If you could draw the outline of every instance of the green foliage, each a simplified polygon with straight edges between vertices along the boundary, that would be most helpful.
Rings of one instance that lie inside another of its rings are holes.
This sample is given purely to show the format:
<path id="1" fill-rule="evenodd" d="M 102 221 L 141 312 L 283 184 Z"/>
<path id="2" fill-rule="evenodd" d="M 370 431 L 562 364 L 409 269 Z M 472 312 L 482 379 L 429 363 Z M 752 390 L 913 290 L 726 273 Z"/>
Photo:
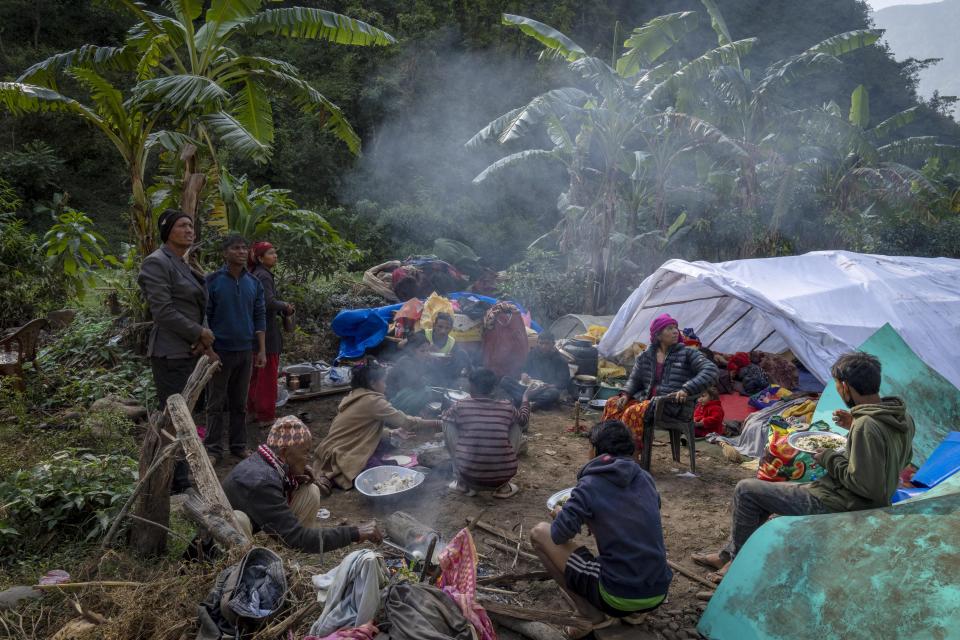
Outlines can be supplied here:
<path id="1" fill-rule="evenodd" d="M 60 272 L 54 269 L 44 257 L 37 236 L 26 229 L 26 221 L 14 218 L 11 213 L 0 213 L 0 326 L 5 327 L 19 326 L 36 317 L 40 317 L 46 312 L 63 305 L 67 295 L 66 283 Z M 3 195 L 2 183 L 0 183 L 0 198 L 12 197 Z M 16 200 L 11 199 L 9 204 L 15 204 Z"/>
<path id="2" fill-rule="evenodd" d="M 106 532 L 114 516 L 131 493 L 137 476 L 137 462 L 130 457 L 120 454 L 97 455 L 87 451 L 72 449 L 59 452 L 48 461 L 29 470 L 16 471 L 0 484 L 0 550 L 2 555 L 22 549 L 48 544 L 54 536 L 67 540 L 83 539 L 88 540 Z"/>
<path id="3" fill-rule="evenodd" d="M 105 254 L 102 246 L 105 242 L 102 235 L 94 230 L 92 220 L 85 214 L 68 207 L 63 207 L 62 212 L 56 215 L 54 223 L 44 237 L 44 242 L 41 248 L 54 265 L 63 273 L 70 288 L 77 294 L 82 294 L 84 288 L 92 285 L 96 278 L 96 271 L 104 268 L 107 262 L 117 263 L 115 258 Z"/>
<path id="4" fill-rule="evenodd" d="M 109 394 L 137 399 L 145 406 L 153 406 L 155 395 L 149 364 L 145 358 L 136 355 L 125 346 L 126 330 L 115 326 L 113 319 L 98 313 L 81 311 L 73 323 L 39 351 L 39 360 L 50 378 L 49 391 L 35 400 L 37 405 L 46 409 L 87 405 Z"/>
<path id="5" fill-rule="evenodd" d="M 0 173 L 18 193 L 20 197 L 28 201 L 34 201 L 47 198 L 52 190 L 59 185 L 64 162 L 53 148 L 45 142 L 37 140 L 25 144 L 18 150 L 0 153 Z"/>
<path id="6" fill-rule="evenodd" d="M 530 249 L 523 260 L 508 269 L 499 283 L 501 294 L 509 298 L 515 299 L 524 305 L 538 322 L 546 326 L 565 314 L 582 312 L 584 291 L 589 278 L 589 273 L 585 266 L 568 265 L 564 257 L 557 253 L 534 249 Z"/>

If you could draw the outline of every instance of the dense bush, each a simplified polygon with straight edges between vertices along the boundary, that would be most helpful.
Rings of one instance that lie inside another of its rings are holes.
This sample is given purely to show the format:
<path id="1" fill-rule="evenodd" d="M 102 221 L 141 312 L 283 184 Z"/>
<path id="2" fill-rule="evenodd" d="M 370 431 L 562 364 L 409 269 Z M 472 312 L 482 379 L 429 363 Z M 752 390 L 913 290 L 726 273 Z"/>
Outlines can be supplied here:
<path id="1" fill-rule="evenodd" d="M 29 470 L 16 471 L 0 485 L 0 557 L 14 550 L 42 547 L 55 537 L 70 539 L 89 539 L 103 534 L 110 525 L 113 517 L 130 495 L 137 476 L 137 462 L 126 455 L 114 454 L 96 455 L 86 451 L 72 449 L 59 452 L 49 460 Z"/>
<path id="2" fill-rule="evenodd" d="M 67 294 L 64 277 L 56 272 L 44 257 L 37 236 L 26 229 L 26 222 L 14 218 L 8 213 L 0 213 L 0 327 L 18 326 L 64 304 Z"/>
<path id="3" fill-rule="evenodd" d="M 502 277 L 500 288 L 503 295 L 515 299 L 525 305 L 537 321 L 548 326 L 552 322 L 565 314 L 582 312 L 587 282 L 587 269 L 582 266 L 574 266 L 568 270 L 565 260 L 557 253 L 534 249 L 527 252 L 525 259 L 509 268 Z"/>

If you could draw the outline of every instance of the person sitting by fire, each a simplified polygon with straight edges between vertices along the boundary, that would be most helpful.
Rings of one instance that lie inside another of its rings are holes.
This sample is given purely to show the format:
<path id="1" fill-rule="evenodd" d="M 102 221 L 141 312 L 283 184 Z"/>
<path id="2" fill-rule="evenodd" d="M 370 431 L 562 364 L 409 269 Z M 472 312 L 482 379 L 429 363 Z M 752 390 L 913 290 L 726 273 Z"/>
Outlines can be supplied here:
<path id="1" fill-rule="evenodd" d="M 663 407 L 663 417 L 679 421 L 689 421 L 693 418 L 695 398 L 711 385 L 715 385 L 718 377 L 718 368 L 698 350 L 681 343 L 677 321 L 667 314 L 662 314 L 653 320 L 650 326 L 650 346 L 638 356 L 623 393 L 607 401 L 603 414 L 603 420 L 620 419 L 633 432 L 638 457 L 641 451 L 645 426 L 649 427 L 655 415 L 655 402 L 667 400 Z"/>
<path id="2" fill-rule="evenodd" d="M 551 408 L 558 403 L 562 394 L 569 390 L 571 378 L 568 362 L 557 349 L 554 337 L 547 330 L 538 335 L 537 347 L 530 351 L 519 382 L 511 378 L 506 377 L 501 380 L 501 387 L 519 405 L 521 396 L 529 389 L 529 399 L 531 403 L 531 410 Z"/>
<path id="3" fill-rule="evenodd" d="M 465 351 L 456 344 L 456 340 L 450 335 L 453 329 L 454 323 L 453 317 L 449 313 L 439 312 L 433 318 L 432 327 L 423 329 L 424 335 L 431 347 L 431 353 L 437 354 L 436 360 L 427 371 L 428 383 L 448 387 L 450 382 L 459 378 L 466 373 L 469 373 L 470 363 L 469 357 Z"/>
<path id="4" fill-rule="evenodd" d="M 667 560 L 660 513 L 660 498 L 652 477 L 633 460 L 634 444 L 632 434 L 621 421 L 606 421 L 594 426 L 590 433 L 589 462 L 579 471 L 577 484 L 567 500 L 553 509 L 553 523 L 541 522 L 529 534 L 534 550 L 549 575 L 572 599 L 580 613 L 591 621 L 590 629 L 567 628 L 567 635 L 572 638 L 584 637 L 621 619 L 631 623 L 639 623 L 634 615 L 655 609 L 665 601 L 672 576 Z M 599 554 L 595 557 L 588 548 L 574 541 L 585 524 L 595 538 Z"/>
<path id="5" fill-rule="evenodd" d="M 400 344 L 404 355 L 394 362 L 386 378 L 386 396 L 393 407 L 409 415 L 420 415 L 434 396 L 428 384 L 428 373 L 433 365 L 433 348 L 424 331 L 419 331 L 412 334 Z"/>
<path id="6" fill-rule="evenodd" d="M 380 542 L 384 537 L 374 521 L 362 525 L 324 528 L 317 527 L 316 515 L 321 503 L 321 495 L 312 470 L 307 464 L 311 452 L 312 434 L 306 426 L 295 416 L 286 416 L 275 421 L 269 432 L 266 444 L 261 445 L 256 452 L 239 463 L 223 481 L 223 488 L 241 527 L 249 537 L 261 530 L 280 539 L 286 546 L 312 553 L 331 551 L 353 543 Z"/>
<path id="7" fill-rule="evenodd" d="M 469 379 L 470 397 L 457 402 L 443 415 L 443 429 L 446 446 L 454 463 L 455 478 L 449 488 L 471 496 L 476 495 L 476 488 L 493 490 L 493 498 L 509 498 L 520 490 L 512 481 L 517 472 L 522 434 L 528 423 L 530 409 L 528 395 L 524 393 L 519 411 L 507 400 L 495 400 L 492 396 L 497 386 L 497 376 L 492 370 L 480 368 L 472 372 Z"/>
<path id="8" fill-rule="evenodd" d="M 328 434 L 319 445 L 315 453 L 315 465 L 317 480 L 321 493 L 328 496 L 335 485 L 344 490 L 352 489 L 354 479 L 365 469 L 383 465 L 382 458 L 390 449 L 387 425 L 397 428 L 398 435 L 404 436 L 404 429 L 439 430 L 442 426 L 440 420 L 426 420 L 408 415 L 394 407 L 384 395 L 386 383 L 387 370 L 373 360 L 353 368 L 351 383 L 352 390 L 341 402 Z"/>

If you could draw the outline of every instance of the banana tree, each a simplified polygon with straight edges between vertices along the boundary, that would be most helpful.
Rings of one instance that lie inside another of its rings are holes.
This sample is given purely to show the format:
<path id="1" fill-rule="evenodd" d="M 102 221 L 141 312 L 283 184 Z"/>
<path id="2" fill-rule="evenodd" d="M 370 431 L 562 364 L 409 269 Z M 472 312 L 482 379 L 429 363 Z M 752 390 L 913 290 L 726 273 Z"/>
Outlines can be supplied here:
<path id="1" fill-rule="evenodd" d="M 361 140 L 338 107 L 308 83 L 297 68 L 283 60 L 240 53 L 237 48 L 238 39 L 271 36 L 322 41 L 359 46 L 384 46 L 396 42 L 389 34 L 366 23 L 332 12 L 314 8 L 286 7 L 264 9 L 264 0 L 169 0 L 166 4 L 172 15 L 153 12 L 134 0 L 109 0 L 112 4 L 130 13 L 139 21 L 128 33 L 121 47 L 100 47 L 89 45 L 55 55 L 32 66 L 17 81 L 55 91 L 58 73 L 82 67 L 98 72 L 117 71 L 133 74 L 135 82 L 127 99 L 120 101 L 122 108 L 141 114 L 151 125 L 162 119 L 171 129 L 182 132 L 181 144 L 195 141 L 216 160 L 222 152 L 263 163 L 270 159 L 274 137 L 273 103 L 277 97 L 285 96 L 358 155 Z M 153 234 L 144 227 L 135 229 L 138 249 L 153 250 Z M 142 164 L 129 169 L 140 177 L 132 185 L 136 208 L 143 202 Z"/>
<path id="2" fill-rule="evenodd" d="M 148 207 L 144 183 L 148 154 L 155 148 L 164 144 L 173 149 L 182 139 L 177 133 L 157 129 L 157 116 L 145 113 L 134 105 L 124 101 L 122 92 L 102 76 L 89 68 L 73 67 L 66 71 L 89 95 L 90 104 L 86 105 L 52 88 L 23 82 L 0 82 L 0 104 L 16 115 L 26 113 L 51 112 L 63 113 L 78 117 L 92 126 L 109 140 L 121 156 L 126 166 L 132 192 L 131 229 L 141 255 L 149 253 L 155 246 L 153 218 Z"/>
<path id="3" fill-rule="evenodd" d="M 721 162 L 736 162 L 748 158 L 747 153 L 710 123 L 675 110 L 668 100 L 720 64 L 733 61 L 748 50 L 753 41 L 730 42 L 690 61 L 673 58 L 662 61 L 674 46 L 697 27 L 698 16 L 690 11 L 657 17 L 632 32 L 615 67 L 587 54 L 581 46 L 548 25 L 521 16 L 503 15 L 503 23 L 518 28 L 544 45 L 546 56 L 565 60 L 571 71 L 585 80 L 590 90 L 571 87 L 552 90 L 495 119 L 465 144 L 471 150 L 489 142 L 514 146 L 530 139 L 532 134 L 545 131 L 553 147 L 516 151 L 491 164 L 474 179 L 475 184 L 532 159 L 562 162 L 569 174 L 569 188 L 560 201 L 561 219 L 554 234 L 561 248 L 589 263 L 592 277 L 584 306 L 591 310 L 603 305 L 615 286 L 617 265 L 626 264 L 610 248 L 614 232 L 637 236 L 642 218 L 664 233 L 669 227 L 666 196 L 674 166 L 682 156 L 699 149 Z"/>

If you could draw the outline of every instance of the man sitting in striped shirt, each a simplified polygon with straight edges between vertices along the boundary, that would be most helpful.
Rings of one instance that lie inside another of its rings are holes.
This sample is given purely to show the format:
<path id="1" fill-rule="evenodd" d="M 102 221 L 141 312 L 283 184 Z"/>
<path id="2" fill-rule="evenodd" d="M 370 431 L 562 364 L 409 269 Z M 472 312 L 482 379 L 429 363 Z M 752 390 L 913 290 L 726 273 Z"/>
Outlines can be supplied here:
<path id="1" fill-rule="evenodd" d="M 523 396 L 519 411 L 509 400 L 495 400 L 492 396 L 498 384 L 496 373 L 484 368 L 473 371 L 469 379 L 471 397 L 458 402 L 443 415 L 443 428 L 446 445 L 454 462 L 455 478 L 449 488 L 473 497 L 478 489 L 494 489 L 494 498 L 509 498 L 520 490 L 512 481 L 518 470 L 518 454 L 522 434 L 528 424 L 530 408 L 527 392 Z"/>

